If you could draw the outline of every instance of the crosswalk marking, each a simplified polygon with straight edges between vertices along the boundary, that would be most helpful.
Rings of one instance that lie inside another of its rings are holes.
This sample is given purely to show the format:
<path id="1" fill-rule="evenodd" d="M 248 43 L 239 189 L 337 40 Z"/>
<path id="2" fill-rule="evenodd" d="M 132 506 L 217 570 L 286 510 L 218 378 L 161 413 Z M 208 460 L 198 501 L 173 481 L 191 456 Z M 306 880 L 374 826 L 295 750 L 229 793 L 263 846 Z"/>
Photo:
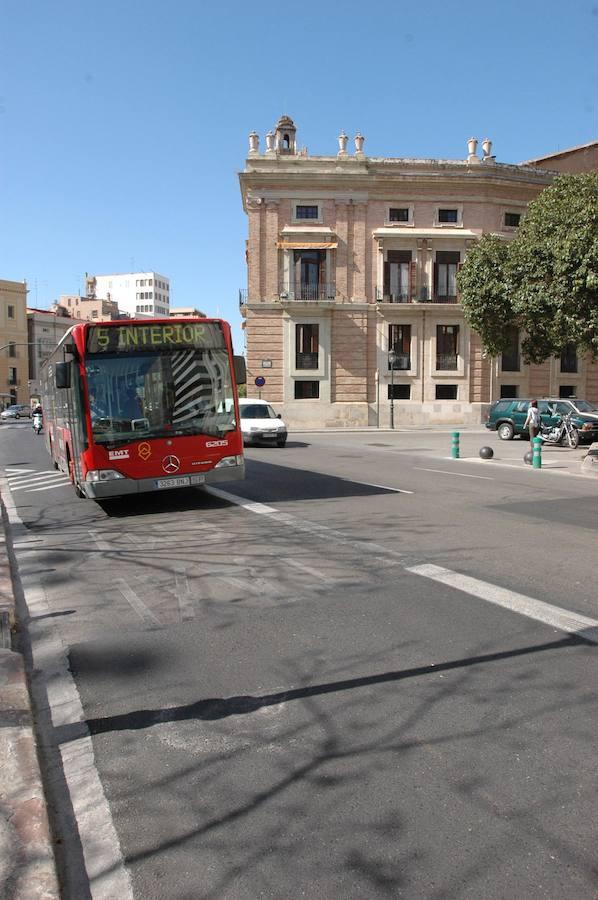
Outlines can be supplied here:
<path id="1" fill-rule="evenodd" d="M 39 471 L 28 469 L 13 467 L 6 467 L 6 474 L 9 487 L 12 492 L 22 491 L 26 493 L 42 491 L 48 490 L 65 486 L 70 484 L 70 478 L 64 473 L 55 469 Z"/>

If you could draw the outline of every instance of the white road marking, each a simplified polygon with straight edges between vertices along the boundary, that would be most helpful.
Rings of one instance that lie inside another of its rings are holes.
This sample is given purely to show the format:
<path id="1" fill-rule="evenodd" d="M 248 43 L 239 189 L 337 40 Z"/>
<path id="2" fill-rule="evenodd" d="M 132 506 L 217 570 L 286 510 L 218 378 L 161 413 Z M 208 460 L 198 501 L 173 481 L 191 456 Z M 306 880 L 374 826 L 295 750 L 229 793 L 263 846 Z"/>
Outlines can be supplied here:
<path id="1" fill-rule="evenodd" d="M 175 576 L 176 596 L 182 621 L 189 620 L 195 616 L 195 611 L 191 592 L 185 566 L 182 562 L 175 565 Z"/>
<path id="2" fill-rule="evenodd" d="M 64 480 L 44 487 L 30 488 L 21 488 L 25 493 L 38 492 L 65 486 L 70 486 L 71 484 L 70 480 L 68 477 Z"/>
<path id="3" fill-rule="evenodd" d="M 65 477 L 65 474 L 61 472 L 52 470 L 51 472 L 41 473 L 32 473 L 27 477 L 20 476 L 14 477 L 10 477 L 8 481 L 11 488 L 15 487 L 53 479 L 59 477 Z"/>
<path id="4" fill-rule="evenodd" d="M 59 626 L 49 616 L 51 610 L 38 575 L 27 575 L 19 571 L 25 602 L 31 619 L 28 628 L 31 641 L 34 667 L 39 674 L 33 681 L 32 690 L 39 704 L 50 708 L 52 720 L 50 734 L 41 735 L 50 747 L 55 743 L 54 730 L 62 726 L 77 726 L 80 735 L 60 745 L 63 773 L 76 822 L 93 900 L 134 900 L 130 877 L 126 868 L 110 809 L 96 766 L 92 741 L 85 720 L 85 715 L 76 685 L 68 666 L 68 649 L 63 643 Z M 0 485 L 11 529 L 14 534 L 26 535 L 27 531 L 16 510 L 8 482 L 1 480 Z M 18 561 L 23 553 L 14 543 Z M 55 778 L 50 771 L 49 776 L 51 781 Z M 39 727 L 44 730 L 43 718 Z"/>
<path id="5" fill-rule="evenodd" d="M 408 572 L 442 583 L 458 590 L 568 633 L 578 634 L 588 641 L 598 644 L 598 621 L 513 591 L 499 587 L 490 583 L 431 564 L 425 564 L 406 568 Z"/>
<path id="6" fill-rule="evenodd" d="M 228 501 L 257 514 L 261 514 L 270 515 L 274 513 L 278 513 L 278 510 L 265 504 L 250 501 L 246 499 L 217 488 L 210 486 L 203 489 L 215 496 Z"/>
<path id="7" fill-rule="evenodd" d="M 401 489 L 396 488 L 383 485 L 359 481 L 356 481 L 352 479 L 343 479 L 347 481 L 347 482 L 380 489 L 391 492 L 409 494 L 414 494 L 414 492 L 409 490 Z"/>
<path id="8" fill-rule="evenodd" d="M 494 478 L 487 476 L 481 476 L 468 474 L 435 469 L 430 468 L 416 467 L 412 467 L 419 471 L 431 472 L 448 475 L 470 478 L 486 480 L 494 480 Z"/>
<path id="9" fill-rule="evenodd" d="M 33 470 L 25 468 L 7 467 L 5 470 L 8 476 L 22 474 L 30 474 Z"/>
<path id="10" fill-rule="evenodd" d="M 124 579 L 117 579 L 116 584 L 117 588 L 138 615 L 144 621 L 153 625 L 161 626 L 161 622 L 155 615 L 137 595 Z"/>
<path id="11" fill-rule="evenodd" d="M 404 558 L 401 554 L 375 543 L 354 540 L 338 531 L 316 523 L 306 522 L 286 513 L 281 513 L 267 506 L 268 514 L 277 522 L 300 530 L 327 536 L 328 540 L 333 540 L 351 546 L 357 550 L 365 549 L 369 558 L 373 554 L 382 554 L 382 560 L 396 559 L 408 572 L 442 582 L 464 592 L 541 622 L 568 633 L 576 634 L 593 643 L 598 643 L 598 621 L 483 581 L 453 572 L 431 564 L 406 566 Z M 232 494 L 227 494 L 226 499 L 239 506 L 250 509 L 243 498 Z M 213 492 L 214 488 L 208 487 L 207 492 Z M 265 514 L 263 508 L 260 513 Z"/>

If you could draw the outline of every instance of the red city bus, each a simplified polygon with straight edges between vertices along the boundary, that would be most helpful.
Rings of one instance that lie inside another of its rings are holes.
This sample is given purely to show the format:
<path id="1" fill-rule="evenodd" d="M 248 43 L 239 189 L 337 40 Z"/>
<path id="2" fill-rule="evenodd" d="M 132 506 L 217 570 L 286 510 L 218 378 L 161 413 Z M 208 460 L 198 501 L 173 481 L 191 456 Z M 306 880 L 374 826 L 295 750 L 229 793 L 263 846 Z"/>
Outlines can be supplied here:
<path id="1" fill-rule="evenodd" d="M 222 320 L 202 318 L 145 319 L 76 324 L 66 333 L 42 369 L 41 376 L 46 445 L 56 468 L 68 473 L 80 497 L 105 499 L 144 492 L 229 481 L 244 478 L 243 444 L 239 421 L 236 383 L 245 383 L 245 359 L 233 356 L 230 326 Z"/>

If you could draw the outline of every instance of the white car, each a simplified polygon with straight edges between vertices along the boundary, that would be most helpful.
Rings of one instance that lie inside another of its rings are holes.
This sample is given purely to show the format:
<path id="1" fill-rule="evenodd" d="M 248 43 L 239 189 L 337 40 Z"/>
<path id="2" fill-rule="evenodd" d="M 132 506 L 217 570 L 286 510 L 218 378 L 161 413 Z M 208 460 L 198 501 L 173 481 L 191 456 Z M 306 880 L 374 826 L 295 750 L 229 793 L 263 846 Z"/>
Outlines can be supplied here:
<path id="1" fill-rule="evenodd" d="M 281 448 L 285 446 L 287 438 L 287 427 L 281 418 L 267 401 L 243 398 L 239 400 L 240 419 L 244 445 L 251 445 L 259 443 L 274 443 Z"/>

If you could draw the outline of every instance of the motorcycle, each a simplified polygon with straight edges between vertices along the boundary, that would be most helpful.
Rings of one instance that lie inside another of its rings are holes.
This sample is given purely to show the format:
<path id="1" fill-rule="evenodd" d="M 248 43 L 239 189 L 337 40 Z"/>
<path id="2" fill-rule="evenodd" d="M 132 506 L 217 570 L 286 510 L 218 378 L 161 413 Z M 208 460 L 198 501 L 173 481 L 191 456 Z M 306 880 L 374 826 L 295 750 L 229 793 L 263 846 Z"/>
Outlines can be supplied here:
<path id="1" fill-rule="evenodd" d="M 557 421 L 551 425 L 541 425 L 538 436 L 547 444 L 567 446 L 573 449 L 577 448 L 579 444 L 579 433 L 571 421 L 571 415 L 569 414 L 563 417 L 559 417 Z"/>
<path id="2" fill-rule="evenodd" d="M 43 429 L 43 418 L 42 414 L 38 413 L 34 413 L 32 417 L 32 425 L 33 429 L 36 434 L 40 434 Z"/>

